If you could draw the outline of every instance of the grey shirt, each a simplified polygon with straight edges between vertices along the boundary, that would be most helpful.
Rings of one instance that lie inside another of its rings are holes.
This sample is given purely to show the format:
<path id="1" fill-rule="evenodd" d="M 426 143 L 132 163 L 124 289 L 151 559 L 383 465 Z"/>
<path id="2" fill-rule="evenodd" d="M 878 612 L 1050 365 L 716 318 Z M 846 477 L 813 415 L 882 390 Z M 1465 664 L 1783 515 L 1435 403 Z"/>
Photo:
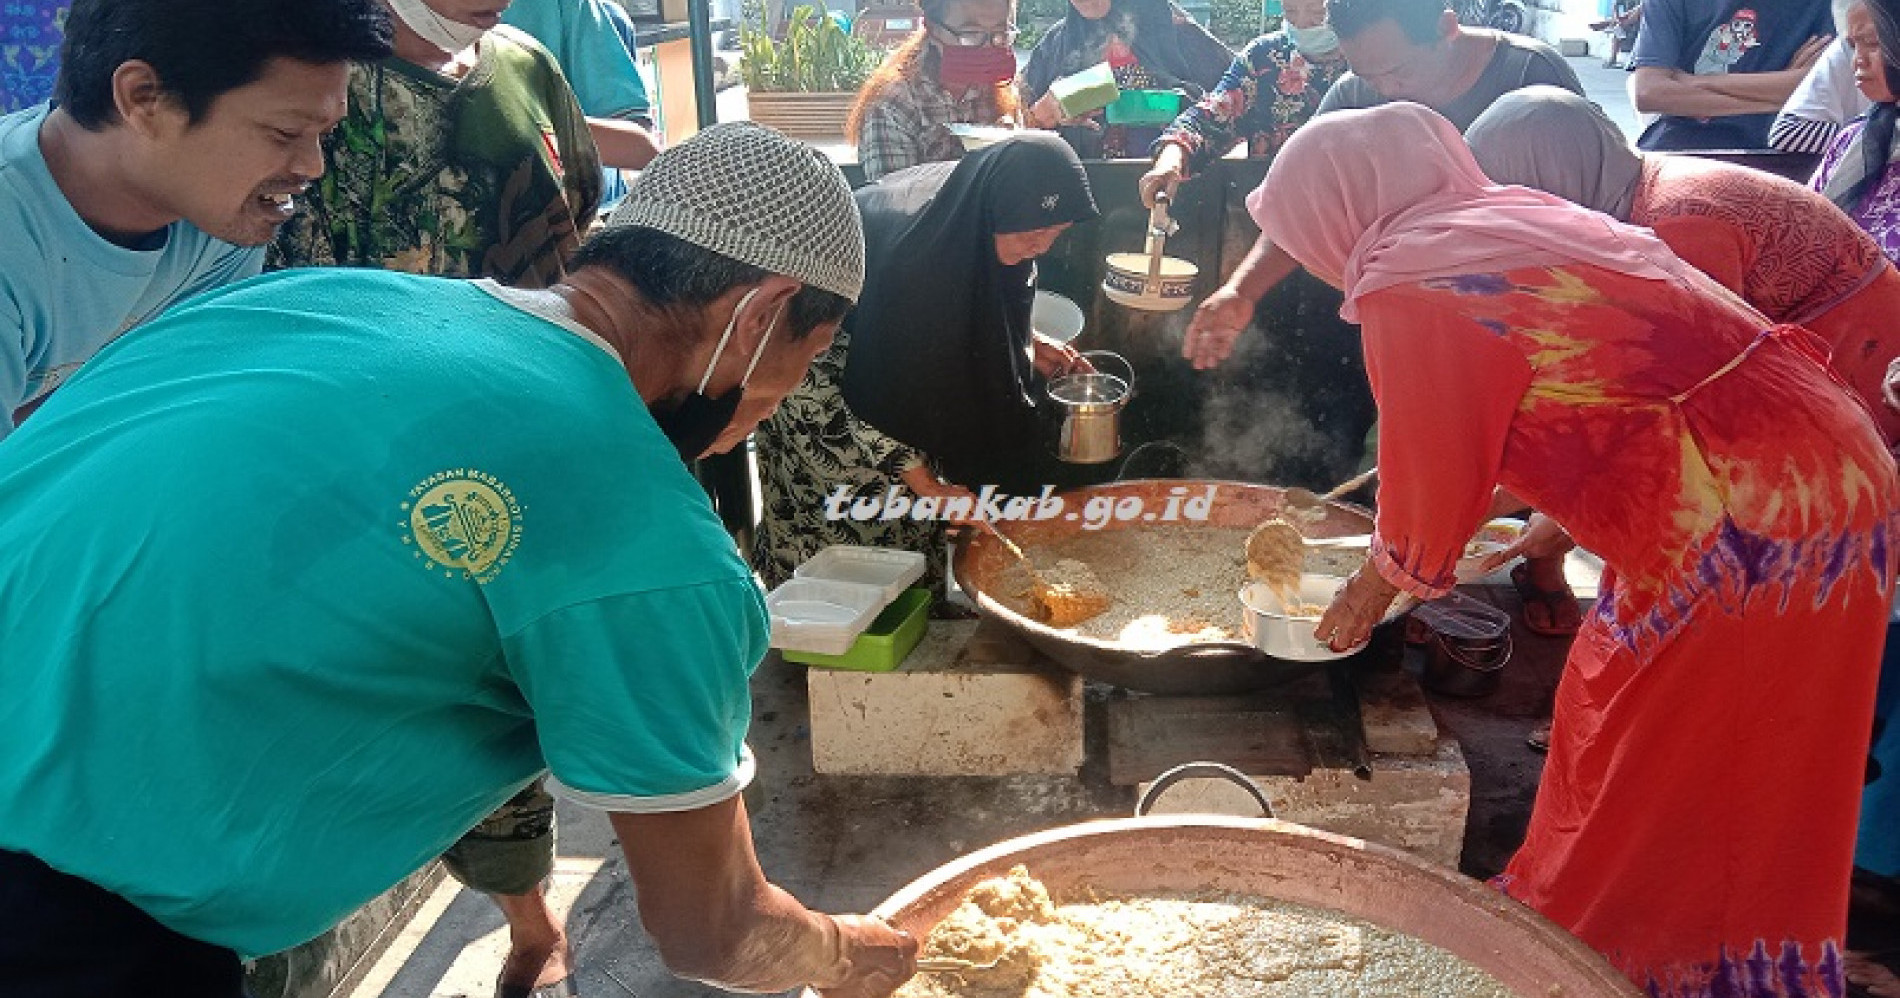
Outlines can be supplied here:
<path id="1" fill-rule="evenodd" d="M 1500 96 L 1511 91 L 1538 84 L 1554 85 L 1582 96 L 1584 90 L 1576 74 L 1556 50 L 1541 41 L 1520 35 L 1477 29 L 1466 30 L 1496 36 L 1498 43 L 1489 62 L 1471 88 L 1455 99 L 1434 109 L 1463 131 Z M 1390 102 L 1363 79 L 1349 72 L 1332 85 L 1316 112 L 1322 115 L 1335 110 L 1373 107 Z"/>

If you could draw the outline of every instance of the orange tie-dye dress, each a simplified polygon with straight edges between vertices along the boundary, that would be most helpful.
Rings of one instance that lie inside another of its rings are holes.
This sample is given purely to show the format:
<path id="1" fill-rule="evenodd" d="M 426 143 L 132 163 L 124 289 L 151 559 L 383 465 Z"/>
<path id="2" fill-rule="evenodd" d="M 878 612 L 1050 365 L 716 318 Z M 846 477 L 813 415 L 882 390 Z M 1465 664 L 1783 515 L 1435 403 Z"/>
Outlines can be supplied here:
<path id="1" fill-rule="evenodd" d="M 1812 336 L 1795 326 L 1774 327 L 1713 282 L 1688 287 L 1577 265 L 1432 280 L 1379 290 L 1360 299 L 1364 347 L 1381 419 L 1381 492 L 1373 562 L 1388 580 L 1423 598 L 1452 586 L 1453 566 L 1499 484 L 1558 521 L 1609 566 L 1601 596 L 1577 637 L 1558 689 L 1551 749 L 1525 842 L 1497 883 L 1601 951 L 1653 995 L 1754 997 L 1841 994 L 1841 954 L 1861 783 L 1895 566 L 1896 468 L 1866 412 L 1830 374 Z"/>

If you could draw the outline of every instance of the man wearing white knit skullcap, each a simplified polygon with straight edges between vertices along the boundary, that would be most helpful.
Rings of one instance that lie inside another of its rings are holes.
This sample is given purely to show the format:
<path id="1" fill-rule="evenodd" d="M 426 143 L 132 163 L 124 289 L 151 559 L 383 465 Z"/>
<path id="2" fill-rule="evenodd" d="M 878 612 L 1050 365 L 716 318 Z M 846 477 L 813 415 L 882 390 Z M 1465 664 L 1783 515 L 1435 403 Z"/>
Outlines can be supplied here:
<path id="1" fill-rule="evenodd" d="M 572 258 L 566 280 L 543 292 L 493 288 L 498 297 L 594 338 L 620 358 L 655 423 L 684 460 L 724 451 L 741 442 L 802 379 L 860 293 L 865 271 L 863 230 L 848 185 L 835 165 L 815 150 L 762 126 L 743 122 L 715 125 L 656 157 L 606 224 Z M 704 787 L 657 797 L 565 782 L 557 766 L 547 783 L 554 793 L 610 812 L 639 894 L 642 920 L 675 973 L 737 991 L 774 992 L 811 984 L 827 995 L 887 995 L 914 972 L 916 940 L 872 918 L 814 913 L 765 879 L 755 859 L 740 790 L 751 775 L 751 756 L 740 742 L 749 712 L 738 710 L 698 722 L 731 726 L 735 766 Z M 763 628 L 755 594 L 714 589 L 682 611 L 710 633 Z M 672 661 L 686 687 L 721 682 L 743 704 L 744 682 L 764 646 L 743 643 L 744 661 L 719 661 L 720 649 Z M 628 639 L 662 625 L 661 619 L 644 615 L 626 620 Z M 729 550 L 703 568 L 718 576 L 738 563 Z M 602 555 L 654 563 L 653 551 L 627 550 Z M 700 746 L 711 732 L 684 732 L 683 743 Z M 665 508 L 653 510 L 655 535 L 665 531 Z M 670 675 L 659 669 L 642 682 L 665 686 Z M 689 497 L 696 514 L 705 514 L 703 493 Z M 726 600 L 748 595 L 744 607 Z"/>
<path id="2" fill-rule="evenodd" d="M 648 933 L 674 973 L 738 992 L 775 993 L 812 986 L 829 998 L 884 998 L 914 972 L 918 941 L 873 917 L 815 913 L 765 878 L 755 854 L 741 792 L 753 777 L 748 681 L 769 646 L 770 624 L 755 579 L 682 459 L 734 444 L 800 381 L 860 292 L 864 236 L 844 179 L 830 162 L 768 128 L 721 124 L 653 160 L 612 225 L 580 247 L 561 282 L 543 291 L 358 268 L 288 269 L 187 303 L 117 341 L 0 449 L 0 589 L 35 594 L 0 606 L 10 659 L 37 664 L 7 681 L 31 711 L 0 727 L 0 880 L 23 904 L 0 910 L 0 937 L 47 958 L 8 970 L 21 995 L 172 993 L 238 998 L 242 957 L 295 947 L 426 864 L 495 808 L 533 785 L 610 814 Z M 524 814 L 522 840 L 504 851 L 532 885 L 539 841 Z M 141 484 L 136 503 L 85 469 Z M 44 759 L 74 760 L 74 778 L 48 780 Z M 501 995 L 570 989 L 503 982 Z M 54 817 L 93 814 L 86 830 Z M 47 574 L 40 556 L 77 569 Z"/>

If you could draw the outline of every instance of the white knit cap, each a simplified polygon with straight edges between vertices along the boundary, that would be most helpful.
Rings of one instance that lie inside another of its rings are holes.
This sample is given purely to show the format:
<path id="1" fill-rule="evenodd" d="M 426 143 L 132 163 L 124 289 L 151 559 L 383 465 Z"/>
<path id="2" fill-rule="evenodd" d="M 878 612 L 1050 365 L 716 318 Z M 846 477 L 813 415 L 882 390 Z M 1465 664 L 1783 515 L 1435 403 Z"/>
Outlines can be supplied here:
<path id="1" fill-rule="evenodd" d="M 609 227 L 632 225 L 652 228 L 721 255 L 840 295 L 855 303 L 862 289 L 865 269 L 864 228 L 842 171 L 817 150 L 767 127 L 743 121 L 713 125 L 655 158 L 636 178 L 627 196 L 606 222 Z"/>

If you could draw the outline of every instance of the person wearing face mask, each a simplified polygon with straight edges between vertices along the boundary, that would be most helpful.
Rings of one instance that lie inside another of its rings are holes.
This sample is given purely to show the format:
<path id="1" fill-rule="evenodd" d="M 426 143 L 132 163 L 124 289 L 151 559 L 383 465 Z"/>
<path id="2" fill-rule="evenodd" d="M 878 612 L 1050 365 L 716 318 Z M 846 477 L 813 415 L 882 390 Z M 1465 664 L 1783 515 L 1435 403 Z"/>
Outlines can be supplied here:
<path id="1" fill-rule="evenodd" d="M 786 580 L 799 563 L 830 544 L 874 545 L 923 552 L 929 568 L 925 582 L 941 595 L 944 567 L 943 522 L 931 519 L 852 520 L 828 516 L 826 506 L 841 488 L 850 496 L 882 497 L 895 487 L 912 498 L 966 496 L 986 483 L 1015 494 L 1034 493 L 1064 470 L 1040 459 L 1045 447 L 1036 421 L 1044 378 L 1077 360 L 1074 350 L 1037 336 L 1030 328 L 1035 260 L 1071 225 L 1098 217 L 1086 176 L 1070 148 L 1048 133 L 1028 132 L 972 153 L 956 164 L 929 164 L 891 175 L 855 194 L 865 221 L 871 263 L 861 304 L 798 389 L 763 427 L 757 442 L 765 513 L 755 539 L 753 562 L 769 586 Z"/>
<path id="2" fill-rule="evenodd" d="M 1235 59 L 1233 53 L 1171 0 L 1071 0 L 1064 17 L 1036 45 L 1022 71 L 1018 89 L 1027 107 L 1027 123 L 1040 128 L 1053 128 L 1086 159 L 1117 159 L 1145 155 L 1160 134 L 1160 129 L 1107 123 L 1103 110 L 1066 122 L 1049 89 L 1056 80 L 1107 62 L 1120 89 L 1178 90 L 1194 101 L 1216 87 Z"/>
<path id="3" fill-rule="evenodd" d="M 860 90 L 847 119 L 845 134 L 857 146 L 859 163 L 869 182 L 920 164 L 959 159 L 964 150 L 960 140 L 945 127 L 951 124 L 994 125 L 1016 113 L 1013 0 L 922 0 L 923 22 L 905 43 L 889 54 Z"/>
<path id="4" fill-rule="evenodd" d="M 326 265 L 373 267 L 450 277 L 489 277 L 514 287 L 546 287 L 562 277 L 564 262 L 594 219 L 601 198 L 601 164 L 586 118 L 553 55 L 525 33 L 499 22 L 508 0 L 384 0 L 395 16 L 395 52 L 387 59 L 357 64 L 351 72 L 348 114 L 326 140 L 324 150 L 329 176 L 302 213 L 282 230 L 272 248 L 271 268 Z"/>
<path id="5" fill-rule="evenodd" d="M 120 339 L 0 450 L 0 625 L 7 635 L 7 695 L 0 698 L 0 995 L 63 998 L 154 994 L 238 998 L 242 958 L 298 945 L 427 862 L 506 798 L 545 772 L 555 793 L 610 814 L 647 932 L 674 973 L 734 991 L 775 993 L 811 985 L 828 998 L 882 998 L 913 973 L 917 941 L 873 918 L 815 913 L 769 881 L 756 860 L 741 790 L 753 776 L 748 679 L 768 647 L 769 623 L 757 585 L 680 456 L 737 441 L 799 381 L 863 286 L 863 233 L 842 174 L 818 153 L 753 124 L 714 125 L 652 162 L 609 227 L 582 246 L 565 278 L 546 291 L 346 267 L 280 272 L 203 297 Z"/>
<path id="6" fill-rule="evenodd" d="M 1247 142 L 1249 158 L 1270 158 L 1296 129 L 1312 117 L 1329 88 L 1347 69 L 1337 36 L 1327 22 L 1324 0 L 1286 0 L 1282 28 L 1254 39 L 1235 60 L 1214 90 L 1179 115 L 1154 146 L 1154 166 L 1138 182 L 1144 202 L 1152 207 L 1156 191 L 1172 191 L 1193 172 L 1201 172 L 1240 142 Z"/>
<path id="7" fill-rule="evenodd" d="M 304 211 L 283 228 L 271 249 L 270 267 L 352 266 L 458 278 L 490 278 L 510 287 L 541 288 L 557 282 L 596 214 L 604 177 L 586 118 L 554 57 L 528 34 L 499 22 L 508 0 L 383 0 L 395 17 L 394 53 L 381 61 L 357 63 L 350 72 L 349 113 L 323 143 L 328 176 Z M 552 866 L 554 803 L 538 784 L 532 784 L 448 851 L 444 862 L 459 881 L 494 898 L 509 922 L 511 946 L 499 976 L 502 996 L 564 986 L 568 976 L 566 935 L 548 905 L 542 884 Z"/>
<path id="8" fill-rule="evenodd" d="M 263 249 L 323 168 L 320 135 L 343 114 L 350 60 L 378 58 L 391 50 L 388 19 L 375 0 L 269 0 L 248 17 L 234 18 L 224 0 L 77 0 L 70 12 L 56 104 L 42 104 L 0 118 L 0 438 L 110 340 L 191 296 L 254 275 L 262 268 Z"/>

